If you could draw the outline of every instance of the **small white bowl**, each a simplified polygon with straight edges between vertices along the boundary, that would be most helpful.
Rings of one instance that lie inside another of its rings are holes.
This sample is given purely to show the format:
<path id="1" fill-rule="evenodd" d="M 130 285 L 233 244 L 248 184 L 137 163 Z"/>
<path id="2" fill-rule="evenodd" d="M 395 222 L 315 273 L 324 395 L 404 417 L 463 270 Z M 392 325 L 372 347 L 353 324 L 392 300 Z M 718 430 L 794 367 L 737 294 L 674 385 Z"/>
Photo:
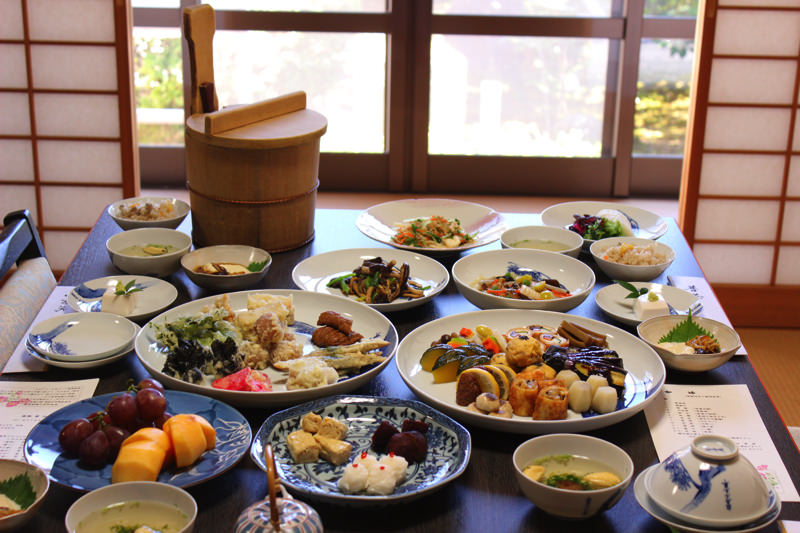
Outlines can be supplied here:
<path id="1" fill-rule="evenodd" d="M 12 531 L 20 528 L 28 522 L 38 511 L 49 489 L 49 480 L 46 474 L 39 468 L 26 462 L 9 459 L 0 459 L 0 481 L 4 481 L 22 474 L 27 474 L 29 478 L 36 497 L 34 501 L 25 509 L 19 512 L 9 515 L 0 518 L 0 531 Z"/>
<path id="2" fill-rule="evenodd" d="M 664 511 L 693 525 L 717 528 L 731 528 L 757 520 L 768 512 L 771 504 L 770 489 L 756 468 L 739 452 L 736 444 L 729 438 L 716 435 L 702 435 L 695 438 L 690 445 L 675 452 L 653 470 L 645 480 L 645 487 L 650 498 Z"/>
<path id="3" fill-rule="evenodd" d="M 505 231 L 501 236 L 501 244 L 503 248 L 512 248 L 533 249 L 545 251 L 554 251 L 543 248 L 531 243 L 530 241 L 549 241 L 555 244 L 559 244 L 563 245 L 564 250 L 558 250 L 555 252 L 577 258 L 581 251 L 584 239 L 578 234 L 567 229 L 553 226 L 540 226 L 533 225 L 516 227 Z"/>
<path id="4" fill-rule="evenodd" d="M 192 242 L 191 237 L 187 234 L 177 230 L 164 228 L 141 228 L 121 232 L 109 238 L 106 243 L 106 248 L 112 263 L 123 272 L 133 275 L 143 275 L 159 277 L 165 277 L 175 272 L 180 266 L 180 258 L 190 250 Z M 120 253 L 121 251 L 134 245 L 144 246 L 150 244 L 169 245 L 175 247 L 174 251 L 161 255 L 145 257 L 137 257 Z"/>
<path id="5" fill-rule="evenodd" d="M 199 286 L 220 291 L 233 291 L 245 289 L 251 287 L 263 279 L 271 265 L 272 259 L 269 253 L 261 249 L 245 245 L 217 245 L 197 249 L 181 257 L 180 263 L 183 270 L 190 279 Z M 258 271 L 235 275 L 216 275 L 196 272 L 195 269 L 209 263 L 235 263 L 247 267 L 252 263 L 265 263 Z"/>
<path id="6" fill-rule="evenodd" d="M 82 533 L 81 522 L 85 520 L 95 511 L 101 511 L 109 506 L 117 504 L 140 502 L 153 502 L 175 507 L 188 518 L 188 522 L 182 529 L 169 530 L 173 533 L 189 533 L 193 530 L 198 509 L 194 498 L 186 491 L 178 487 L 164 483 L 156 482 L 125 482 L 110 485 L 96 489 L 84 495 L 73 503 L 68 510 L 65 519 L 66 530 L 70 533 Z M 154 528 L 162 524 L 147 524 L 146 517 L 142 516 L 137 520 L 143 525 L 149 525 Z"/>
<path id="7" fill-rule="evenodd" d="M 507 308 L 524 309 L 534 309 L 564 312 L 575 307 L 585 300 L 590 293 L 595 283 L 595 273 L 582 262 L 566 255 L 529 249 L 509 248 L 471 254 L 459 259 L 452 267 L 453 278 L 460 293 L 470 302 L 481 309 Z M 549 278 L 557 280 L 571 292 L 570 296 L 548 300 L 519 300 L 488 294 L 472 287 L 477 280 L 505 274 L 511 267 L 539 271 Z"/>
<path id="8" fill-rule="evenodd" d="M 176 198 L 168 197 L 155 197 L 150 196 L 125 199 L 112 203 L 107 210 L 112 219 L 124 230 L 128 230 L 149 227 L 160 227 L 174 229 L 184 220 L 190 210 L 190 206 L 185 202 Z M 121 217 L 121 209 L 125 206 L 130 206 L 135 205 L 142 206 L 148 203 L 159 205 L 168 205 L 168 216 L 152 220 L 137 220 Z"/>
<path id="9" fill-rule="evenodd" d="M 675 257 L 675 251 L 667 245 L 654 240 L 635 237 L 612 237 L 595 241 L 590 247 L 590 252 L 599 268 L 612 280 L 635 281 L 650 281 L 662 274 L 673 261 Z M 666 261 L 653 265 L 628 265 L 614 262 L 603 258 L 606 250 L 620 244 L 629 244 L 635 246 L 653 246 L 656 253 L 664 254 Z"/>
<path id="10" fill-rule="evenodd" d="M 525 496 L 542 510 L 554 516 L 571 519 L 585 519 L 611 508 L 617 503 L 629 485 L 634 471 L 634 465 L 629 455 L 616 445 L 601 439 L 579 434 L 550 434 L 533 438 L 521 444 L 515 451 L 512 458 L 515 474 L 520 487 Z M 596 460 L 606 465 L 620 477 L 621 483 L 605 489 L 581 491 L 556 488 L 534 480 L 523 473 L 524 469 L 540 458 L 567 454 L 580 456 Z"/>
<path id="11" fill-rule="evenodd" d="M 741 344 L 739 336 L 734 329 L 721 322 L 709 318 L 693 316 L 692 321 L 713 335 L 720 344 L 720 353 L 708 354 L 676 354 L 662 347 L 658 346 L 659 340 L 679 323 L 687 319 L 687 315 L 666 315 L 649 319 L 637 325 L 637 332 L 640 338 L 653 348 L 661 358 L 666 366 L 673 369 L 688 372 L 701 372 L 711 370 L 720 366 L 729 360 L 739 348 Z"/>

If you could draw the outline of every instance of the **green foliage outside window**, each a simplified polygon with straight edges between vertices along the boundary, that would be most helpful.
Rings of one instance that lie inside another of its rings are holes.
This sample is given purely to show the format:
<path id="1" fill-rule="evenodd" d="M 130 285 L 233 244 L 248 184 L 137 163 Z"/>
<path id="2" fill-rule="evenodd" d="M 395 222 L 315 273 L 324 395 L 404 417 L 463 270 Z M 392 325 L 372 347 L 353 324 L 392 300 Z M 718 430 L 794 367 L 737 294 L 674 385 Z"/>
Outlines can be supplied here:
<path id="1" fill-rule="evenodd" d="M 134 77 L 136 104 L 137 108 L 162 109 L 183 109 L 183 82 L 180 38 L 135 37 Z M 140 123 L 138 127 L 139 144 L 183 144 L 183 124 L 156 124 Z"/>

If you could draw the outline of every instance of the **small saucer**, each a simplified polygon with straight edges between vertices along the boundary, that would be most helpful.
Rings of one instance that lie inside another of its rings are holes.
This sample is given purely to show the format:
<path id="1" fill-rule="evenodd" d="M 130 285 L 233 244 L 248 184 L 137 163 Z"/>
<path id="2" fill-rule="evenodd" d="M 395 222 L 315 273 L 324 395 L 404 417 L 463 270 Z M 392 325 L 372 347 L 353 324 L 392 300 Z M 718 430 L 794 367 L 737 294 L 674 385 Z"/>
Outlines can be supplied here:
<path id="1" fill-rule="evenodd" d="M 104 358 L 86 361 L 63 361 L 51 358 L 38 352 L 26 342 L 27 354 L 31 357 L 40 361 L 45 364 L 56 367 L 71 369 L 85 369 L 103 366 L 109 364 L 125 357 L 133 352 L 133 345 L 127 346 L 120 351 Z"/>
<path id="2" fill-rule="evenodd" d="M 146 276 L 120 275 L 94 279 L 80 284 L 73 288 L 68 294 L 67 303 L 74 310 L 80 312 L 102 312 L 101 301 L 106 288 L 115 286 L 118 281 L 124 285 L 134 280 L 135 287 L 141 289 L 137 294 L 137 302 L 135 307 L 129 315 L 120 315 L 132 321 L 141 321 L 151 318 L 171 305 L 178 296 L 178 291 L 172 284 L 160 279 Z"/>
<path id="3" fill-rule="evenodd" d="M 636 500 L 647 513 L 660 522 L 681 532 L 690 533 L 747 533 L 760 530 L 777 519 L 781 510 L 781 503 L 776 493 L 770 489 L 770 496 L 772 503 L 767 513 L 756 521 L 729 529 L 723 528 L 699 527 L 674 517 L 663 510 L 649 497 L 646 487 L 646 479 L 655 469 L 658 465 L 656 464 L 644 470 L 636 478 L 633 485 L 633 489 Z"/>
<path id="4" fill-rule="evenodd" d="M 51 359 L 72 362 L 97 360 L 115 354 L 132 345 L 139 328 L 131 321 L 123 317 L 108 313 L 100 312 L 96 313 L 73 313 L 52 317 L 34 325 L 27 339 L 30 346 L 39 353 Z"/>

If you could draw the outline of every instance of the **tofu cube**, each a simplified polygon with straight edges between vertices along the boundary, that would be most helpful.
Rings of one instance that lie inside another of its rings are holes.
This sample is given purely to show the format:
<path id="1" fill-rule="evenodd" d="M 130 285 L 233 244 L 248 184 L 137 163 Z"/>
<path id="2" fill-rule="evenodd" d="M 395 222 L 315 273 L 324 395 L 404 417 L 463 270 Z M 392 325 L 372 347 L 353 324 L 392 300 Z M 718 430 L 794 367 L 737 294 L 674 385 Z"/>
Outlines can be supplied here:
<path id="1" fill-rule="evenodd" d="M 337 466 L 348 462 L 352 449 L 352 445 L 348 442 L 321 436 L 318 432 L 314 437 L 320 447 L 319 456 L 323 459 Z"/>
<path id="2" fill-rule="evenodd" d="M 325 417 L 322 421 L 317 432 L 321 436 L 333 439 L 342 440 L 347 437 L 348 427 L 345 423 L 331 417 Z"/>
<path id="3" fill-rule="evenodd" d="M 138 302 L 138 293 L 134 292 L 126 295 L 115 295 L 116 289 L 113 287 L 108 287 L 105 291 L 101 299 L 101 311 L 126 316 L 132 314 Z"/>
<path id="4" fill-rule="evenodd" d="M 308 432 L 313 434 L 318 432 L 322 421 L 322 417 L 313 412 L 309 412 L 302 417 L 300 423 L 301 429 Z"/>
<path id="5" fill-rule="evenodd" d="M 302 430 L 298 430 L 287 435 L 287 446 L 292 457 L 295 463 L 303 463 L 316 462 L 319 458 L 321 449 L 319 444 L 311 433 Z"/>

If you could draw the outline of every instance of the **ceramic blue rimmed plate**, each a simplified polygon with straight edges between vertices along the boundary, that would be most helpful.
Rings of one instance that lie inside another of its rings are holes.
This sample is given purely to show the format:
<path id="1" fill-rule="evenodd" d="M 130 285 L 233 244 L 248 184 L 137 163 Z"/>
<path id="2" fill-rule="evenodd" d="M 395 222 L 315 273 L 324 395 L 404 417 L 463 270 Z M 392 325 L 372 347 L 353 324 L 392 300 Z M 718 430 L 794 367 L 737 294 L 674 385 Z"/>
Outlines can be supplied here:
<path id="1" fill-rule="evenodd" d="M 132 345 L 134 339 L 139 329 L 133 322 L 121 316 L 102 312 L 96 313 L 71 313 L 57 316 L 41 321 L 33 326 L 27 338 L 28 344 L 39 353 L 53 359 L 74 362 L 100 359 L 116 353 Z"/>
<path id="2" fill-rule="evenodd" d="M 133 352 L 133 346 L 129 345 L 118 352 L 102 358 L 85 361 L 65 361 L 51 358 L 38 352 L 26 342 L 26 351 L 29 356 L 51 366 L 62 368 L 75 369 L 82 369 L 93 368 L 109 364 L 125 357 Z"/>
<path id="3" fill-rule="evenodd" d="M 118 276 L 110 276 L 87 281 L 76 286 L 68 293 L 67 302 L 72 309 L 79 312 L 102 312 L 101 301 L 103 294 L 108 287 L 115 287 L 118 281 L 125 285 L 134 280 L 134 286 L 141 290 L 136 293 L 136 304 L 131 313 L 122 316 L 135 321 L 148 319 L 170 306 L 175 300 L 178 294 L 177 289 L 171 284 L 161 279 L 144 276 L 122 275 Z"/>
<path id="4" fill-rule="evenodd" d="M 216 447 L 204 453 L 199 460 L 189 467 L 181 469 L 167 468 L 161 471 L 157 481 L 183 487 L 192 486 L 221 475 L 238 463 L 250 446 L 252 433 L 247 420 L 237 410 L 218 400 L 195 394 L 168 390 L 166 394 L 168 410 L 173 413 L 193 413 L 204 417 L 212 424 L 217 434 Z M 88 469 L 81 467 L 77 458 L 70 458 L 63 454 L 57 438 L 62 427 L 74 419 L 87 416 L 106 407 L 107 403 L 118 393 L 111 393 L 80 401 L 58 410 L 40 421 L 27 436 L 24 446 L 24 454 L 26 461 L 39 467 L 47 473 L 51 481 L 75 490 L 90 491 L 110 484 L 112 464 L 108 464 L 101 469 Z"/>
<path id="5" fill-rule="evenodd" d="M 301 497 L 343 505 L 359 506 L 403 503 L 425 495 L 442 487 L 462 474 L 468 463 L 471 451 L 471 436 L 465 428 L 447 416 L 418 401 L 376 397 L 343 395 L 316 400 L 270 415 L 256 434 L 251 451 L 251 457 L 262 469 L 266 470 L 264 451 L 266 444 L 272 444 L 278 473 L 284 486 Z M 321 460 L 315 463 L 294 463 L 285 442 L 288 434 L 299 429 L 300 419 L 311 410 L 323 417 L 329 416 L 346 423 L 348 427 L 347 441 L 353 445 L 351 460 L 363 452 L 370 451 L 372 434 L 382 421 L 390 422 L 399 428 L 405 419 L 418 419 L 430 424 L 426 435 L 428 442 L 427 456 L 423 462 L 408 465 L 407 480 L 398 485 L 393 493 L 387 496 L 360 494 L 346 494 L 339 491 L 337 484 L 347 464 L 336 466 Z"/>

